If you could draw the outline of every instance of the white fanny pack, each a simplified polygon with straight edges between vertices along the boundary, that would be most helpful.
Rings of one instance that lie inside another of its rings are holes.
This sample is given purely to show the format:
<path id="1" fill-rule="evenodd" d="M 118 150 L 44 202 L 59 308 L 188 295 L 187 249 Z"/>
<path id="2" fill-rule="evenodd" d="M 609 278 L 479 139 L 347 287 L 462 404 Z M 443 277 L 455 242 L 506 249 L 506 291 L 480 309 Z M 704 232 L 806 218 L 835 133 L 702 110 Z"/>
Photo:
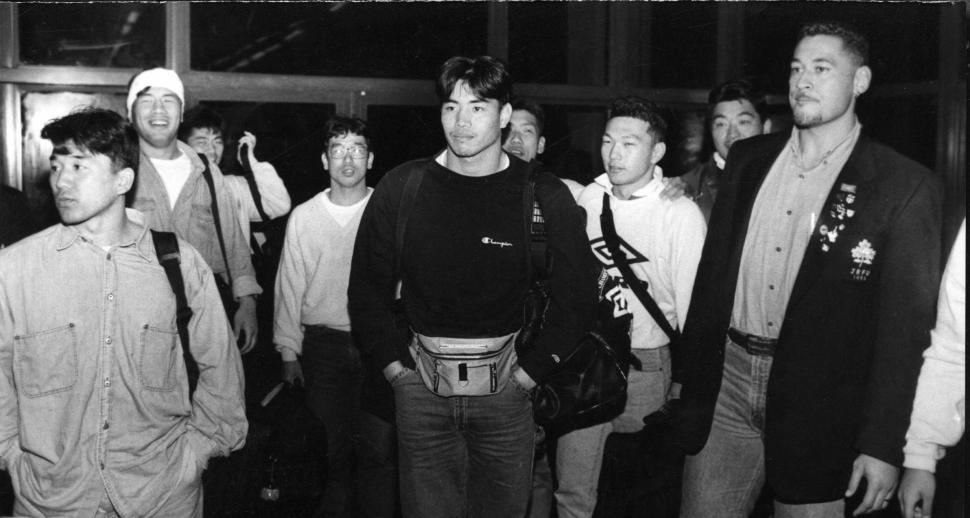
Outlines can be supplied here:
<path id="1" fill-rule="evenodd" d="M 517 360 L 515 349 L 515 339 L 516 333 L 499 337 L 481 338 L 460 338 L 430 337 L 416 333 L 411 348 L 417 368 L 427 388 L 435 394 L 448 397 L 453 396 L 485 396 L 495 394 L 503 389 Z"/>

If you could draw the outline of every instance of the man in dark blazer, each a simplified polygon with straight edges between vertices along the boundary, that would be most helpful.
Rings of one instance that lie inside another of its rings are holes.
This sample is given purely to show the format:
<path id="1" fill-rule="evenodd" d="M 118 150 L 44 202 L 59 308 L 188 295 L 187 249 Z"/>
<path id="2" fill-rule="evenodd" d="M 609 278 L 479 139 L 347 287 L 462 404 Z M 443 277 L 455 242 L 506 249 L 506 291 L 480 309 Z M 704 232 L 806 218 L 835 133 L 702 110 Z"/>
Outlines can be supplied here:
<path id="1" fill-rule="evenodd" d="M 674 417 L 674 438 L 689 454 L 685 467 L 681 517 L 747 517 L 766 480 L 775 498 L 775 517 L 824 517 L 873 512 L 886 507 L 895 490 L 922 351 L 928 346 L 939 277 L 942 183 L 933 172 L 863 135 L 855 113 L 856 98 L 868 89 L 872 71 L 866 66 L 868 44 L 858 32 L 838 22 L 803 26 L 791 62 L 789 98 L 795 124 L 793 132 L 753 137 L 734 144 L 726 168 L 726 180 L 715 203 L 684 332 L 683 408 Z"/>

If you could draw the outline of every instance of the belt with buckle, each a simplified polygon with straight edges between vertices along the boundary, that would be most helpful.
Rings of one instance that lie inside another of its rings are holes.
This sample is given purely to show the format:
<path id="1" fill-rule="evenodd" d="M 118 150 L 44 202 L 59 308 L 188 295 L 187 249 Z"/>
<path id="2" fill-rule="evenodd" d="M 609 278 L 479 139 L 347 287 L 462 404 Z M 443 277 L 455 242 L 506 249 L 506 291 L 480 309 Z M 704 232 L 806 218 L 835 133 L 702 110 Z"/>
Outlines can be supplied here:
<path id="1" fill-rule="evenodd" d="M 777 343 L 777 339 L 762 337 L 755 335 L 742 332 L 733 328 L 729 328 L 727 334 L 731 341 L 745 349 L 750 355 L 767 356 L 773 356 L 774 350 Z"/>

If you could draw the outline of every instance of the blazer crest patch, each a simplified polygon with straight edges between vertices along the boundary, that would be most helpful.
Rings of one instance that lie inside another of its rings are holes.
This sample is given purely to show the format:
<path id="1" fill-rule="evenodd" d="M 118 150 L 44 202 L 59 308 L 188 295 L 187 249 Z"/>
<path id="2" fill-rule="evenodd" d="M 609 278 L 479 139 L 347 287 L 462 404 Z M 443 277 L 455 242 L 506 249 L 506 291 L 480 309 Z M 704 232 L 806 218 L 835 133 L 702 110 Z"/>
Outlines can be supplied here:
<path id="1" fill-rule="evenodd" d="M 868 240 L 862 239 L 851 251 L 853 265 L 850 269 L 850 275 L 853 280 L 858 281 L 867 281 L 871 274 L 873 261 L 876 255 L 876 251 Z"/>

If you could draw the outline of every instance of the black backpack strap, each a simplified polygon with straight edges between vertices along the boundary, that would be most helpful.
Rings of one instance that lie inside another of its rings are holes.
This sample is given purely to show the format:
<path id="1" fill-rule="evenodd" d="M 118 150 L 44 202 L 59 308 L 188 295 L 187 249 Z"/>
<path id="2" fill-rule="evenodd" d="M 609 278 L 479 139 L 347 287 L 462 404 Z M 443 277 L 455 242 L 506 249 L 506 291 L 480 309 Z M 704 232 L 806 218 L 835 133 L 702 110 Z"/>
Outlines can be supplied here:
<path id="1" fill-rule="evenodd" d="M 151 232 L 156 253 L 159 262 L 164 269 L 176 299 L 176 322 L 181 344 L 188 377 L 190 401 L 194 393 L 199 377 L 199 368 L 191 354 L 188 325 L 193 313 L 187 302 L 183 277 L 180 268 L 180 253 L 175 233 L 151 230 Z"/>
<path id="2" fill-rule="evenodd" d="M 261 196 L 248 155 L 248 144 L 246 150 L 241 151 L 241 162 L 244 172 L 243 178 L 246 180 L 252 199 L 261 219 L 261 224 L 264 228 L 271 220 L 264 209 Z M 265 253 L 257 240 L 254 233 L 261 230 L 251 226 L 249 238 L 250 242 L 250 246 L 253 253 L 261 256 Z"/>
<path id="3" fill-rule="evenodd" d="M 231 289 L 233 282 L 232 275 L 229 261 L 228 261 L 221 220 L 217 199 L 217 195 L 212 174 L 209 165 L 207 157 L 203 154 L 198 154 L 204 166 L 202 174 L 208 186 L 211 200 L 211 209 L 217 236 L 220 246 L 220 251 L 226 267 L 226 271 L 229 281 L 228 283 Z"/>
<path id="4" fill-rule="evenodd" d="M 545 225 L 545 221 L 540 198 L 537 192 L 536 178 L 540 170 L 539 166 L 535 164 L 529 164 L 534 167 L 530 171 L 528 180 L 523 192 L 523 200 L 524 220 L 527 238 L 530 269 L 530 275 L 534 275 L 541 280 L 547 278 L 551 270 L 551 266 L 547 251 L 547 244 L 548 236 Z"/>
<path id="5" fill-rule="evenodd" d="M 398 210 L 395 233 L 395 273 L 398 280 L 402 278 L 403 259 L 402 256 L 406 226 L 425 172 L 424 168 L 417 168 L 409 171 L 403 190 Z"/>
<path id="6" fill-rule="evenodd" d="M 680 334 L 674 330 L 655 301 L 647 291 L 648 283 L 638 278 L 630 267 L 624 251 L 620 248 L 618 235 L 616 231 L 610 204 L 610 198 L 608 193 L 604 193 L 601 215 L 600 216 L 601 228 L 604 240 L 615 264 L 623 276 L 627 284 L 660 327 L 669 337 L 671 346 L 675 346 Z"/>

